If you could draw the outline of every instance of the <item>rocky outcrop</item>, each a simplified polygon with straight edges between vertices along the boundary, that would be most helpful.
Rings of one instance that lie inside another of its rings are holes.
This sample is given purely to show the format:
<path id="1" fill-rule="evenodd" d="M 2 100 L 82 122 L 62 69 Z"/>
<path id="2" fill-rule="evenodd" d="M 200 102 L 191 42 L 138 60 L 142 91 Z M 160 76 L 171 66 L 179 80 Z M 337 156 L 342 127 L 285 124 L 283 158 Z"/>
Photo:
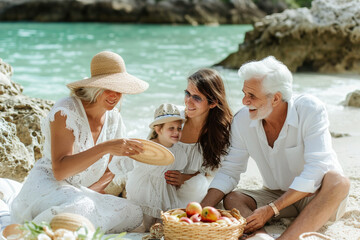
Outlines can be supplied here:
<path id="1" fill-rule="evenodd" d="M 292 7 L 293 6 L 289 6 L 289 1 L 283 0 L 253 0 L 257 7 L 268 15 L 274 13 L 278 13 L 283 11 L 287 9 Z"/>
<path id="2" fill-rule="evenodd" d="M 360 72 L 360 5 L 357 0 L 313 0 L 311 9 L 303 8 L 292 10 L 286 10 L 279 14 L 275 14 L 267 16 L 260 21 L 253 24 L 254 30 L 247 33 L 244 42 L 239 45 L 239 50 L 229 56 L 218 64 L 229 68 L 238 68 L 244 63 L 251 60 L 259 60 L 267 56 L 272 55 L 287 65 L 291 71 L 314 71 L 326 73 L 345 72 Z"/>
<path id="3" fill-rule="evenodd" d="M 44 140 L 41 133 L 40 122 L 50 109 L 54 102 L 29 97 L 22 94 L 23 87 L 11 81 L 12 70 L 11 66 L 0 59 L 0 129 L 1 135 L 0 140 L 1 144 L 0 151 L 0 177 L 10 178 L 15 180 L 22 181 L 32 166 L 35 161 L 42 157 L 42 145 Z"/>
<path id="4" fill-rule="evenodd" d="M 0 118 L 0 177 L 4 178 L 8 178 L 22 182 L 28 174 L 32 167 L 35 161 L 33 156 L 29 152 L 25 146 L 16 135 L 16 125 L 12 123 L 7 122 L 3 119 Z"/>
<path id="5" fill-rule="evenodd" d="M 360 90 L 356 90 L 353 92 L 349 92 L 351 93 L 347 94 L 344 104 L 345 106 L 356 107 L 360 107 Z"/>
<path id="6" fill-rule="evenodd" d="M 61 0 L 0 0 L 0 20 L 10 21 L 27 20 L 33 21 L 52 22 L 62 21 L 63 22 L 87 21 L 106 22 L 116 22 L 159 23 L 182 24 L 214 24 L 231 23 L 235 24 L 244 23 L 251 23 L 261 18 L 266 15 L 250 0 L 232 0 L 228 1 L 216 0 L 115 0 L 69 0 L 65 1 Z"/>
<path id="7" fill-rule="evenodd" d="M 181 0 L 168 0 L 164 1 L 147 1 L 148 4 L 145 6 L 142 14 L 139 18 L 139 22 L 146 23 L 176 23 L 197 25 L 200 24 L 222 24 L 229 23 L 234 24 L 247 23 L 251 23 L 265 16 L 263 12 L 259 10 L 255 4 L 250 0 L 233 0 L 228 2 L 216 0 L 197 1 Z"/>

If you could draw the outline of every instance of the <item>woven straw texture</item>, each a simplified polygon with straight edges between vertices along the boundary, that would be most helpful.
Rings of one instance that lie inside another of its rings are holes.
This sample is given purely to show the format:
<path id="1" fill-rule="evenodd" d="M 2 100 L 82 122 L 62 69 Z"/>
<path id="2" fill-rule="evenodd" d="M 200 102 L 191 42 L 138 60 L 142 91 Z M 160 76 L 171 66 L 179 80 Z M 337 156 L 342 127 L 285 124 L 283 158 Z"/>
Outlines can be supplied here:
<path id="1" fill-rule="evenodd" d="M 189 224 L 185 222 L 178 222 L 167 218 L 171 213 L 178 209 L 174 209 L 160 214 L 163 221 L 164 229 L 164 236 L 165 240 L 183 240 L 187 239 L 208 240 L 238 240 L 240 236 L 242 236 L 246 222 L 245 218 L 240 216 L 232 215 L 234 217 L 238 219 L 237 223 L 235 222 L 231 224 L 219 223 L 214 222 L 212 223 L 197 223 Z M 231 211 L 225 211 L 229 214 L 231 214 Z M 221 210 L 222 214 L 225 210 Z"/>
<path id="2" fill-rule="evenodd" d="M 304 233 L 300 235 L 299 240 L 333 240 L 333 239 L 322 234 L 315 232 L 307 232 L 309 233 Z"/>
<path id="3" fill-rule="evenodd" d="M 115 53 L 107 51 L 104 51 L 99 53 L 94 56 L 91 62 L 91 78 L 88 78 L 67 84 L 68 89 L 75 89 L 81 87 L 92 87 L 112 90 L 113 91 L 126 94 L 135 94 L 140 93 L 144 91 L 148 88 L 149 84 L 126 72 L 125 63 L 121 56 Z"/>

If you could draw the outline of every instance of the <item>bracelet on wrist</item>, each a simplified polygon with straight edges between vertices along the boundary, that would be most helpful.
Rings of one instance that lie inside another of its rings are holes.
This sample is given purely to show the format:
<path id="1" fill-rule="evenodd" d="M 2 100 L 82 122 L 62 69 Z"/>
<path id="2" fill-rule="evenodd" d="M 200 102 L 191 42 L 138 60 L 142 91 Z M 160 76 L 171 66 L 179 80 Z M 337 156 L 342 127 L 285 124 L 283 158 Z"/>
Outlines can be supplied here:
<path id="1" fill-rule="evenodd" d="M 268 204 L 272 209 L 274 212 L 274 217 L 276 217 L 280 215 L 280 213 L 277 207 L 276 206 L 273 202 L 272 202 Z"/>

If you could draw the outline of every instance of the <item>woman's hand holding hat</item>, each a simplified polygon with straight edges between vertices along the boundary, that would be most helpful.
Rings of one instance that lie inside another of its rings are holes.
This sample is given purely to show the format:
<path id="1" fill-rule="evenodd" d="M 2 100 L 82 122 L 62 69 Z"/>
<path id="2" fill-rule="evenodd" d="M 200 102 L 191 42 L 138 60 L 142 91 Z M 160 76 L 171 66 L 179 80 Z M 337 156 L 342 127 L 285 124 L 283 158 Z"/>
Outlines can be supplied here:
<path id="1" fill-rule="evenodd" d="M 143 144 L 139 141 L 131 139 L 127 139 L 121 138 L 123 139 L 116 139 L 105 142 L 107 149 L 107 152 L 111 154 L 111 155 L 120 156 L 129 156 L 138 154 L 144 152 Z"/>

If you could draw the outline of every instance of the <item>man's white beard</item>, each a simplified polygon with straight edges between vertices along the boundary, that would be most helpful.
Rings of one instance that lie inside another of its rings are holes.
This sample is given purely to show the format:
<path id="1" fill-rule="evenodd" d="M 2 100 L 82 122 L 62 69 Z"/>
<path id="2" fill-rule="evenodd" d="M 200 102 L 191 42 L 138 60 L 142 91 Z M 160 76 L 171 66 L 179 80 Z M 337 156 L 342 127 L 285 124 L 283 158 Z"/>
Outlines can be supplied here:
<path id="1" fill-rule="evenodd" d="M 266 118 L 270 115 L 273 110 L 273 108 L 270 100 L 268 100 L 266 105 L 259 108 L 257 108 L 252 106 L 248 106 L 249 109 L 257 109 L 257 111 L 256 115 L 252 117 L 250 113 L 250 118 L 253 120 L 261 120 Z"/>

